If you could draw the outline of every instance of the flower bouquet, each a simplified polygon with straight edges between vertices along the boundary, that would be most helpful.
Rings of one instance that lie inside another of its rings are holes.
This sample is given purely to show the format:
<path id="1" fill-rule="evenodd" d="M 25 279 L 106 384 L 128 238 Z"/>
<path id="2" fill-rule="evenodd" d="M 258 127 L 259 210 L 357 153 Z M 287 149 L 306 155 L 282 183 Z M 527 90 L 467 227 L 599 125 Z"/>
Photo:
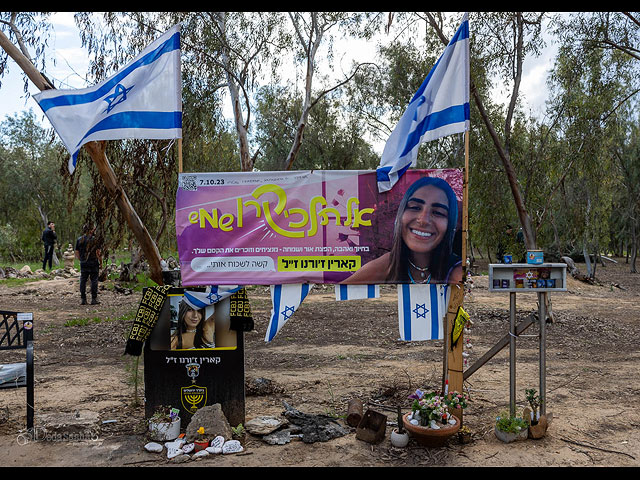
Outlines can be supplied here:
<path id="1" fill-rule="evenodd" d="M 458 418 L 462 426 L 463 423 L 463 410 L 467 408 L 470 401 L 469 395 L 465 392 L 461 393 L 454 391 L 446 397 L 446 402 L 450 413 Z"/>
<path id="2" fill-rule="evenodd" d="M 450 436 L 454 435 L 460 428 L 460 420 L 450 413 L 447 402 L 447 398 L 439 395 L 435 392 L 427 393 L 419 389 L 414 393 L 408 397 L 413 400 L 411 413 L 407 413 L 403 418 L 404 425 L 411 435 L 417 439 L 419 443 L 428 446 L 443 446 Z"/>

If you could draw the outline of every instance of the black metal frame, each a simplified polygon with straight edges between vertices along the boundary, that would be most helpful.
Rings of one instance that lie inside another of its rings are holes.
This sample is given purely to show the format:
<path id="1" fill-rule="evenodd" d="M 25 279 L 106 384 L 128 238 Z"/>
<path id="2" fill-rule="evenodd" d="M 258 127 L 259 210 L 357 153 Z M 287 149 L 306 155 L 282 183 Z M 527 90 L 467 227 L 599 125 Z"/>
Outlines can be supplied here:
<path id="1" fill-rule="evenodd" d="M 12 382 L 8 382 L 0 385 L 0 389 L 26 387 L 27 389 L 27 428 L 32 429 L 34 425 L 34 354 L 33 331 L 33 321 L 29 319 L 30 326 L 25 329 L 26 320 L 18 320 L 18 312 L 4 311 L 0 311 L 2 318 L 0 321 L 0 351 L 9 350 L 22 349 L 26 349 L 26 377 L 24 381 Z"/>

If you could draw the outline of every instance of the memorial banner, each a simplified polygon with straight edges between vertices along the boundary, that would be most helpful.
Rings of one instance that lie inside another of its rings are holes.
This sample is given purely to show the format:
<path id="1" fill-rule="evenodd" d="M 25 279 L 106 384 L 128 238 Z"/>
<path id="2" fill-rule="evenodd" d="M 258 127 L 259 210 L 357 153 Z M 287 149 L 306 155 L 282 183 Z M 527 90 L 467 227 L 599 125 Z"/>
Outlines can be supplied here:
<path id="1" fill-rule="evenodd" d="M 458 169 L 439 170 L 409 170 L 389 192 L 378 193 L 376 171 L 324 171 L 180 173 L 176 201 L 176 230 L 183 286 L 224 285 L 268 285 L 298 283 L 380 284 L 385 283 L 461 283 L 460 255 L 461 251 L 461 210 L 463 183 L 462 171 Z"/>

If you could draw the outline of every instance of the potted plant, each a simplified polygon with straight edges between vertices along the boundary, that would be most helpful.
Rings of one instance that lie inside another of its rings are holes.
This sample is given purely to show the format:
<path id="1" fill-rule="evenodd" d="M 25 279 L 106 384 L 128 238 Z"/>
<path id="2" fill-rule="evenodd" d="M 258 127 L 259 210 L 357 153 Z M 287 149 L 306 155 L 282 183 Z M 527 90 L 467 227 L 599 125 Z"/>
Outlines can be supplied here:
<path id="1" fill-rule="evenodd" d="M 148 427 L 152 440 L 161 441 L 170 441 L 176 439 L 180 434 L 180 430 L 181 420 L 179 416 L 179 410 L 168 406 L 159 406 L 154 409 L 153 415 L 148 419 Z"/>
<path id="2" fill-rule="evenodd" d="M 497 438 L 506 443 L 509 443 L 514 441 L 526 439 L 528 435 L 528 423 L 523 418 L 503 413 L 496 418 L 495 433 Z"/>
<path id="3" fill-rule="evenodd" d="M 463 410 L 468 407 L 470 399 L 469 395 L 465 392 L 461 393 L 454 391 L 446 397 L 446 403 L 450 413 L 458 418 L 462 427 L 463 424 Z"/>
<path id="4" fill-rule="evenodd" d="M 195 453 L 205 449 L 209 446 L 209 439 L 205 431 L 205 428 L 201 426 L 197 431 L 197 438 L 193 442 L 195 446 Z"/>
<path id="5" fill-rule="evenodd" d="M 461 444 L 467 444 L 471 442 L 472 440 L 472 434 L 470 429 L 465 425 L 463 425 L 458 432 L 458 439 Z"/>
<path id="6" fill-rule="evenodd" d="M 449 412 L 445 397 L 438 395 L 436 392 L 426 393 L 419 389 L 408 398 L 413 399 L 412 413 L 407 413 L 403 418 L 404 427 L 408 430 L 411 436 L 414 436 L 419 443 L 426 446 L 442 446 L 447 443 L 448 438 L 456 433 L 460 427 L 460 420 Z"/>
<path id="7" fill-rule="evenodd" d="M 391 443 L 394 447 L 401 448 L 406 447 L 409 441 L 409 436 L 407 432 L 403 427 L 403 422 L 401 410 L 401 406 L 398 406 L 397 409 L 398 427 L 392 430 L 390 438 Z"/>
<path id="8" fill-rule="evenodd" d="M 525 392 L 527 400 L 531 408 L 529 409 L 525 409 L 525 413 L 523 415 L 530 425 L 528 429 L 529 437 L 536 439 L 542 438 L 545 434 L 548 426 L 546 416 L 542 415 L 540 408 L 542 404 L 542 400 L 535 389 L 526 389 Z"/>

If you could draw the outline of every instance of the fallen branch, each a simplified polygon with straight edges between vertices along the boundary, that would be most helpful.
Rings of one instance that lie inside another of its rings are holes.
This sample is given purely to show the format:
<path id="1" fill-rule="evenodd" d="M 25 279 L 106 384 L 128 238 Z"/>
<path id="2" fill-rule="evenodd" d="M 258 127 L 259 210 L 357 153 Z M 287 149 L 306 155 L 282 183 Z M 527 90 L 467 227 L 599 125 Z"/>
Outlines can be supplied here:
<path id="1" fill-rule="evenodd" d="M 578 442 L 573 440 L 562 438 L 559 439 L 565 442 L 584 447 L 590 448 L 609 453 L 614 453 L 622 455 L 625 455 L 635 460 L 635 457 L 627 453 L 598 447 L 591 445 Z"/>

